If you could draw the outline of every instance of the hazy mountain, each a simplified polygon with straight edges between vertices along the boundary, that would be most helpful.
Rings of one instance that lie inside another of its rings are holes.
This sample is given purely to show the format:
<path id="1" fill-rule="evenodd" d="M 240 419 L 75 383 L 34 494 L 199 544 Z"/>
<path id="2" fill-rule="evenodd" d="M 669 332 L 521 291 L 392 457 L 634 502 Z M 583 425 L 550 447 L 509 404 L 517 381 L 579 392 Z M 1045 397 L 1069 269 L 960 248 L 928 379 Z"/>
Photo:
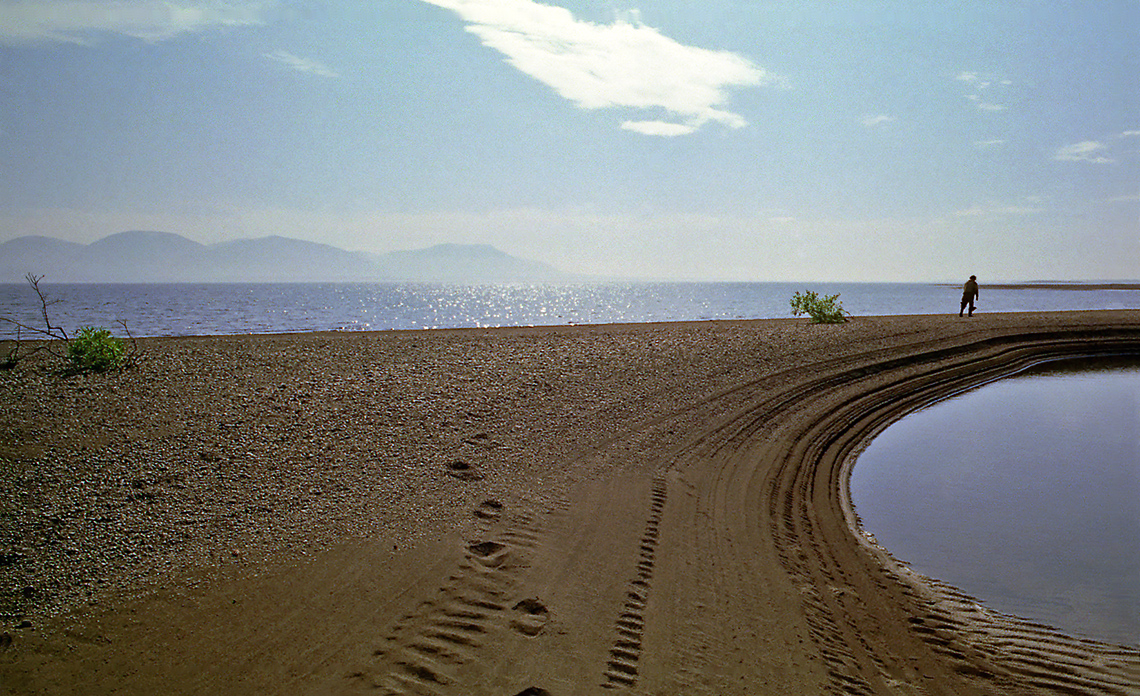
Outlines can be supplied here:
<path id="1" fill-rule="evenodd" d="M 566 274 L 547 264 L 516 258 L 488 245 L 441 244 L 427 249 L 412 251 L 400 251 L 375 257 L 386 277 L 403 280 L 444 281 L 455 278 L 465 278 L 472 282 L 533 282 L 566 278 Z"/>
<path id="2" fill-rule="evenodd" d="M 368 254 L 347 251 L 328 245 L 277 236 L 239 240 L 209 246 L 209 269 L 208 280 L 279 281 L 298 281 L 380 280 L 376 265 Z"/>
<path id="3" fill-rule="evenodd" d="M 161 282 L 167 278 L 178 281 L 191 279 L 202 273 L 207 246 L 171 233 L 148 231 L 129 231 L 108 236 L 83 248 L 78 257 L 78 266 L 72 269 L 76 281 L 133 282 Z M 44 269 L 39 273 L 48 273 L 51 269 Z"/>
<path id="4" fill-rule="evenodd" d="M 514 257 L 487 245 L 445 244 L 422 250 L 375 254 L 346 251 L 333 246 L 277 236 L 204 245 L 172 233 L 149 231 L 132 231 L 115 234 L 86 246 L 44 236 L 26 236 L 0 244 L 0 282 L 22 282 L 28 272 L 46 276 L 47 282 L 246 282 L 335 281 L 538 282 L 573 278 L 548 265 Z"/>
<path id="5" fill-rule="evenodd" d="M 6 282 L 17 279 L 22 280 L 27 273 L 43 274 L 45 269 L 65 268 L 71 269 L 85 245 L 43 236 L 25 236 L 0 244 L 0 282 Z"/>

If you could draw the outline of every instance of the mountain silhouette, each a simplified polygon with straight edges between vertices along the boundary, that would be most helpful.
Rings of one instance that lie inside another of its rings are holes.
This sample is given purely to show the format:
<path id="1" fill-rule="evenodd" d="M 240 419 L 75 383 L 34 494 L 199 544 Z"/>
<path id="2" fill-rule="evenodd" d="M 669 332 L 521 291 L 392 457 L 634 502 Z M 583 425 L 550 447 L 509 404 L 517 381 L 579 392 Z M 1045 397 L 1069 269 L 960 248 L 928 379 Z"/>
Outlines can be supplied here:
<path id="1" fill-rule="evenodd" d="M 365 253 L 351 252 L 328 245 L 278 236 L 237 240 L 208 246 L 208 268 L 204 276 L 213 280 L 225 280 L 236 279 L 244 281 L 271 282 L 298 281 L 383 280 L 378 276 L 376 265 Z"/>
<path id="2" fill-rule="evenodd" d="M 454 278 L 465 278 L 472 282 L 536 282 L 566 277 L 560 271 L 544 263 L 516 258 L 489 245 L 440 244 L 426 249 L 411 251 L 392 252 L 377 258 L 388 277 L 401 280 L 444 281 Z"/>
<path id="3" fill-rule="evenodd" d="M 164 277 L 172 277 L 179 280 L 193 277 L 202 268 L 206 246 L 172 233 L 148 231 L 129 231 L 108 236 L 81 249 L 73 267 L 73 273 L 91 276 L 79 280 L 97 280 L 104 276 L 111 282 L 161 282 Z M 51 269 L 45 269 L 38 272 L 45 273 Z"/>
<path id="4" fill-rule="evenodd" d="M 49 282 L 104 283 L 386 281 L 482 283 L 493 282 L 535 282 L 567 280 L 575 277 L 546 264 L 514 257 L 488 245 L 444 244 L 425 249 L 377 254 L 347 251 L 330 245 L 277 236 L 241 240 L 205 245 L 173 233 L 153 231 L 127 231 L 84 245 L 44 236 L 27 236 L 0 243 L 0 282 L 22 282 L 27 273 L 45 276 Z"/>

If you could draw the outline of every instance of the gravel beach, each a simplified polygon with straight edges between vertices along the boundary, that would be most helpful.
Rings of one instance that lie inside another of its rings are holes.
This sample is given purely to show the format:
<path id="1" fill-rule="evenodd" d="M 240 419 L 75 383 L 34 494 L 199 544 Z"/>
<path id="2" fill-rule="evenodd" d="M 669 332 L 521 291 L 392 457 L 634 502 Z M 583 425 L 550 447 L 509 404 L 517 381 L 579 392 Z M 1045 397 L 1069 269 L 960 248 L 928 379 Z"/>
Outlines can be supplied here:
<path id="1" fill-rule="evenodd" d="M 835 693 L 902 694 L 1140 694 L 1140 650 L 1083 640 L 994 611 L 934 579 L 917 576 L 860 532 L 844 490 L 854 456 L 876 431 L 923 403 L 1047 358 L 1095 352 L 1140 352 L 1140 311 L 855 318 L 843 326 L 793 320 L 139 339 L 132 367 L 104 374 L 63 375 L 43 351 L 0 375 L 0 693 L 285 693 L 586 694 L 618 689 L 640 694 Z"/>

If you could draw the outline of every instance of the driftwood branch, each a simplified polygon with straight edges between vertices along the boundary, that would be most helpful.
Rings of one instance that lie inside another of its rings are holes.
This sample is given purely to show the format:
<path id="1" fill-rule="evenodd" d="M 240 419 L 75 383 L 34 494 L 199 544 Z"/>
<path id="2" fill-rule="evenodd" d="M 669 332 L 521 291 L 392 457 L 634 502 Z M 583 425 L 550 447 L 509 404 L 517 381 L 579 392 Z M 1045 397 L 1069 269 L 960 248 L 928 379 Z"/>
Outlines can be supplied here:
<path id="1" fill-rule="evenodd" d="M 57 341 L 68 343 L 70 339 L 66 331 L 61 327 L 53 325 L 50 318 L 49 307 L 62 301 L 49 298 L 39 286 L 39 281 L 44 277 L 29 273 L 25 277 L 40 301 L 40 313 L 44 323 L 43 327 L 29 325 L 6 316 L 0 316 L 0 321 L 15 326 L 16 334 L 12 347 L 0 362 L 0 368 L 9 369 L 15 366 L 22 358 L 42 350 L 46 350 L 56 357 L 63 357 L 64 353 L 59 352 L 55 347 Z M 31 349 L 24 355 L 19 354 L 23 345 L 21 333 L 25 331 L 37 335 L 46 341 Z"/>

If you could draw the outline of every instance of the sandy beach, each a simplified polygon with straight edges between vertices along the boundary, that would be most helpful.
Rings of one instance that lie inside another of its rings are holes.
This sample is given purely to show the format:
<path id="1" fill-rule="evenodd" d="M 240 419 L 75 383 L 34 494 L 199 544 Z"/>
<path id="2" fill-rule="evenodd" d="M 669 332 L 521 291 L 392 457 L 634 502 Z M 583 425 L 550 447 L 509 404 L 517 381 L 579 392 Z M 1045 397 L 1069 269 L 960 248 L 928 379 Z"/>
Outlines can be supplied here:
<path id="1" fill-rule="evenodd" d="M 857 318 L 839 327 L 796 320 L 142 339 L 137 365 L 122 372 L 64 377 L 46 370 L 41 354 L 0 375 L 0 694 L 602 694 L 1140 694 L 1140 648 L 1099 643 L 997 612 L 943 583 L 914 574 L 860 530 L 844 489 L 855 456 L 880 429 L 921 405 L 1055 356 L 1140 351 L 1140 310 Z"/>

